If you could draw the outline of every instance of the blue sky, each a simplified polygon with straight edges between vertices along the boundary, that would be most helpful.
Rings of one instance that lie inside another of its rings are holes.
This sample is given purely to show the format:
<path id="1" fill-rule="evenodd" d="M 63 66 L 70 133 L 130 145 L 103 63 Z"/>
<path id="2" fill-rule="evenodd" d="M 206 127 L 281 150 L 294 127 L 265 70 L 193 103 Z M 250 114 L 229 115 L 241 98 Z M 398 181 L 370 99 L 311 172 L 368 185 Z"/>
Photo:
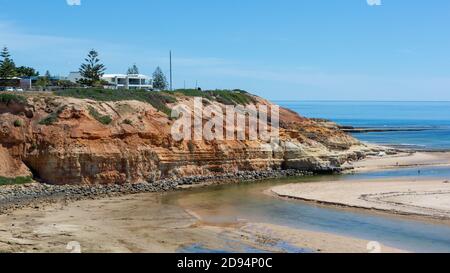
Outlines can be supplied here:
<path id="1" fill-rule="evenodd" d="M 450 100 L 450 0 L 381 0 L 381 5 L 368 5 L 367 0 L 196 0 L 81 0 L 81 6 L 69 6 L 66 0 L 0 0 L 0 45 L 9 47 L 17 64 L 32 66 L 43 72 L 48 69 L 54 74 L 66 75 L 70 71 L 76 71 L 90 48 L 97 48 L 110 73 L 123 73 L 135 62 L 143 73 L 151 74 L 158 65 L 168 72 L 168 51 L 172 49 L 174 56 L 174 84 L 175 88 L 194 87 L 197 80 L 201 88 L 240 88 L 276 100 Z"/>

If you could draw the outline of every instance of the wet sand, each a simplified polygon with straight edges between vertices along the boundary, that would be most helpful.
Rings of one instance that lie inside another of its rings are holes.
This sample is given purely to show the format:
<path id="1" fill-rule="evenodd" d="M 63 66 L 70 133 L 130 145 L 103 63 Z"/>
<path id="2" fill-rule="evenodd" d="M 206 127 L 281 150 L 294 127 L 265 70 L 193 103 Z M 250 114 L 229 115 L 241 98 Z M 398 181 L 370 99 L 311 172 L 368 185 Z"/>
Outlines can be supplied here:
<path id="1" fill-rule="evenodd" d="M 394 177 L 394 178 L 345 181 L 334 181 L 286 185 L 272 188 L 270 192 L 280 197 L 295 199 L 327 205 L 349 208 L 368 210 L 387 213 L 394 215 L 400 215 L 417 217 L 425 219 L 436 219 L 443 223 L 450 224 L 450 182 L 445 178 L 425 178 L 421 179 Z M 450 166 L 450 152 L 419 152 L 417 153 L 404 153 L 381 157 L 370 157 L 364 160 L 349 165 L 355 169 L 350 172 L 362 173 L 386 169 L 393 169 L 413 167 L 419 167 Z"/>
<path id="2" fill-rule="evenodd" d="M 242 222 L 230 225 L 208 225 L 181 207 L 162 203 L 161 194 L 148 193 L 133 196 L 74 202 L 69 204 L 56 204 L 36 209 L 24 209 L 15 211 L 7 215 L 0 215 L 0 252 L 43 252 L 60 253 L 71 252 L 66 247 L 71 242 L 79 244 L 82 252 L 133 253 L 173 253 L 193 245 L 199 245 L 207 249 L 237 252 L 245 252 L 249 249 L 261 251 L 280 252 L 303 250 L 315 252 L 336 252 L 369 253 L 368 241 L 330 234 L 294 229 L 270 224 Z M 381 246 L 382 252 L 402 252 L 399 250 Z"/>
<path id="3" fill-rule="evenodd" d="M 373 180 L 339 181 L 312 183 L 294 184 L 271 188 L 271 192 L 281 197 L 298 199 L 304 201 L 313 202 L 325 205 L 338 206 L 358 209 L 371 210 L 406 216 L 414 216 L 442 220 L 442 222 L 450 223 L 450 184 L 442 180 L 414 180 L 397 178 L 395 179 Z"/>

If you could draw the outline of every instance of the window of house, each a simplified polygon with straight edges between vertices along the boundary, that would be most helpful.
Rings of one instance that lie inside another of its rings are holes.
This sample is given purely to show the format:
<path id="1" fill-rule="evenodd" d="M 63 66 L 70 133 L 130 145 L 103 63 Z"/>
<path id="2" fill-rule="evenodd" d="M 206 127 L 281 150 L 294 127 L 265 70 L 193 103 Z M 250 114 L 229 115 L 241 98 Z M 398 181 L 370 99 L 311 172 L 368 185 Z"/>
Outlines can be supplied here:
<path id="1" fill-rule="evenodd" d="M 132 85 L 140 85 L 140 79 L 129 79 L 129 84 Z"/>

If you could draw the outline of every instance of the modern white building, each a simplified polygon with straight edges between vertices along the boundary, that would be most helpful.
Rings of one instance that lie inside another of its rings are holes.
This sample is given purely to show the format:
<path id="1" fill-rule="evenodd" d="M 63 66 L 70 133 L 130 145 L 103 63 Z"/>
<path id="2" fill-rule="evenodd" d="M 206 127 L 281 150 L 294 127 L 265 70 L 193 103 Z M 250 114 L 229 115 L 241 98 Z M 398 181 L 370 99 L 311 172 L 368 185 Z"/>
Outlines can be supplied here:
<path id="1" fill-rule="evenodd" d="M 128 75 L 124 74 L 106 74 L 102 76 L 102 80 L 108 82 L 108 87 L 115 89 L 152 89 L 153 87 L 152 78 L 148 76 L 140 74 L 132 74 Z"/>
<path id="2" fill-rule="evenodd" d="M 70 82 L 76 83 L 83 78 L 84 77 L 82 77 L 80 72 L 70 72 L 67 78 L 67 80 L 72 81 Z"/>
<path id="3" fill-rule="evenodd" d="M 104 74 L 102 79 L 109 84 L 104 87 L 114 89 L 153 89 L 152 78 L 148 76 L 140 74 L 133 74 L 129 75 L 125 74 Z M 70 81 L 75 83 L 82 79 L 82 75 L 78 72 L 71 72 L 67 78 Z"/>

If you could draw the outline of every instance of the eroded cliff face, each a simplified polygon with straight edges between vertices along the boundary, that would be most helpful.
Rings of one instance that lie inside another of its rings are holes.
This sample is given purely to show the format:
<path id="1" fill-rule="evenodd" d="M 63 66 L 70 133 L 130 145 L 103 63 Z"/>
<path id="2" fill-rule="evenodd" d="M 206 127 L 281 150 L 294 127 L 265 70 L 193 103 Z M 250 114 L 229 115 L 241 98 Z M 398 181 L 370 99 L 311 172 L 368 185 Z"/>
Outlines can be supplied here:
<path id="1" fill-rule="evenodd" d="M 364 154 L 372 149 L 339 130 L 302 117 L 291 111 L 280 109 L 281 139 L 278 144 L 268 143 L 261 141 L 175 141 L 171 135 L 171 128 L 174 121 L 148 103 L 135 101 L 103 102 L 55 96 L 50 94 L 26 95 L 26 102 L 18 102 L 0 103 L 0 176 L 27 176 L 31 173 L 40 180 L 52 184 L 81 184 L 134 183 L 181 176 L 200 175 L 247 170 L 261 170 L 291 168 L 312 171 L 326 171 L 338 167 L 346 161 L 361 158 Z M 193 98 L 180 95 L 176 100 L 192 105 Z M 98 115 L 111 117 L 112 122 L 106 125 L 99 122 Z M 254 97 L 256 104 L 271 104 L 260 98 Z M 215 101 L 208 101 L 204 103 L 225 107 L 226 106 Z"/>

